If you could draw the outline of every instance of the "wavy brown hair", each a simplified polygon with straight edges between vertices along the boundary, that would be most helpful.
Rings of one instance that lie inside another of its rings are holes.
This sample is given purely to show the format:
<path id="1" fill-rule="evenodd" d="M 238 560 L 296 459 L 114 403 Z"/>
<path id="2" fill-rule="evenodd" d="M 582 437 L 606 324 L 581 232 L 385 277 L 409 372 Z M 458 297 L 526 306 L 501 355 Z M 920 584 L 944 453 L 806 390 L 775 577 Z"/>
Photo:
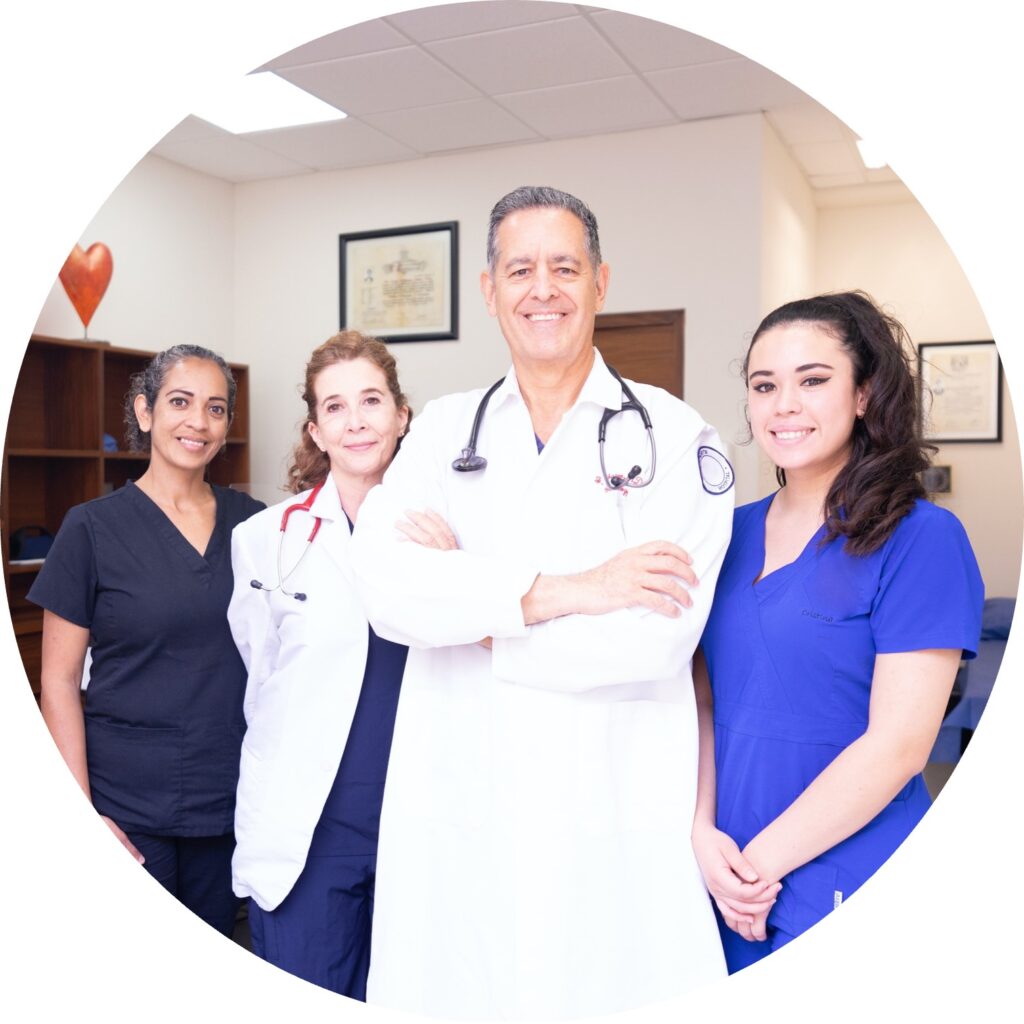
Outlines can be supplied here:
<path id="1" fill-rule="evenodd" d="M 745 381 L 751 352 L 761 335 L 773 328 L 791 323 L 805 323 L 821 327 L 837 339 L 852 360 L 855 386 L 869 385 L 865 414 L 854 421 L 850 457 L 833 481 L 824 505 L 827 542 L 845 536 L 846 550 L 855 555 L 869 554 L 881 547 L 917 500 L 927 494 L 918 475 L 928 466 L 935 447 L 921 438 L 920 394 L 912 362 L 913 346 L 902 323 L 883 312 L 865 292 L 853 291 L 822 295 L 785 304 L 768 315 L 754 333 L 742 367 Z M 775 468 L 780 487 L 786 483 L 784 470 Z"/>
<path id="2" fill-rule="evenodd" d="M 384 374 L 388 389 L 398 409 L 410 407 L 399 384 L 396 361 L 384 343 L 355 331 L 342 331 L 329 339 L 314 350 L 306 366 L 302 398 L 307 404 L 307 415 L 302 424 L 300 441 L 294 448 L 286 486 L 292 494 L 314 487 L 325 480 L 330 469 L 329 456 L 317 447 L 308 430 L 308 423 L 317 423 L 315 384 L 317 378 L 323 370 L 337 363 L 364 358 L 376 365 Z M 396 452 L 402 443 L 399 436 Z M 409 419 L 413 416 L 410 408 Z"/>

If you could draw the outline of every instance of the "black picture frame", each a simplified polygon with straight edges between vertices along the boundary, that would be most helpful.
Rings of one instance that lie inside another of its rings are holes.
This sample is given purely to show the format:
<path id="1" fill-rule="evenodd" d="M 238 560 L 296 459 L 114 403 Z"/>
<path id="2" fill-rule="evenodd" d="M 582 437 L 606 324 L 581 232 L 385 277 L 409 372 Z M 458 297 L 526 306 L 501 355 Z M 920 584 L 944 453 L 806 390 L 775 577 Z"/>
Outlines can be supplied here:
<path id="1" fill-rule="evenodd" d="M 1002 367 L 994 339 L 969 341 L 921 343 L 918 348 L 918 371 L 921 388 L 922 434 L 927 441 L 944 444 L 975 443 L 997 443 L 1002 441 Z"/>
<path id="2" fill-rule="evenodd" d="M 389 343 L 458 339 L 458 221 L 451 221 L 339 234 L 340 328 L 356 330 Z"/>

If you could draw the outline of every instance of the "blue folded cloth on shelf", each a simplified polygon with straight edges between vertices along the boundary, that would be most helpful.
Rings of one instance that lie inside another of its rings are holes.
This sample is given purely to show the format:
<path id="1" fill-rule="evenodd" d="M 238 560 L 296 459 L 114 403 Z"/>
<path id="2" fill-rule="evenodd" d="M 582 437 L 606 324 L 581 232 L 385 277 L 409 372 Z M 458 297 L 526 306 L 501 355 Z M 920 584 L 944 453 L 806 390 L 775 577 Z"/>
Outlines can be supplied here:
<path id="1" fill-rule="evenodd" d="M 981 640 L 1007 640 L 1015 609 L 1015 599 L 1000 597 L 985 600 L 983 608 Z"/>
<path id="2" fill-rule="evenodd" d="M 966 662 L 960 677 L 960 699 L 944 719 L 930 758 L 932 762 L 956 763 L 959 759 L 962 731 L 977 728 L 996 680 L 1001 664 L 1015 609 L 1015 598 L 992 598 L 985 601 L 983 608 L 981 640 L 978 646 L 977 657 Z"/>

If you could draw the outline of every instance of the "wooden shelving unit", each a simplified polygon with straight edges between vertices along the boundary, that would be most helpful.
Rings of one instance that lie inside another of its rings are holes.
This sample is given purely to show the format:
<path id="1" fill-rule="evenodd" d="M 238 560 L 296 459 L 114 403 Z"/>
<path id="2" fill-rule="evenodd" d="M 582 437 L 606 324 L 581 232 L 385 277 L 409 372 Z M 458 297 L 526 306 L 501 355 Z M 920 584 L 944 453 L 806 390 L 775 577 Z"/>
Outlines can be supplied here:
<path id="1" fill-rule="evenodd" d="M 25 600 L 39 567 L 34 565 L 10 565 L 10 534 L 24 526 L 42 526 L 55 535 L 69 508 L 115 489 L 144 472 L 148 458 L 127 451 L 105 452 L 105 433 L 124 445 L 123 406 L 131 376 L 144 368 L 154 354 L 150 351 L 119 348 L 100 342 L 75 341 L 36 335 L 30 339 L 13 395 L 0 484 L 0 529 L 4 577 L 15 635 L 33 691 L 39 695 L 42 611 Z M 235 414 L 225 449 L 208 468 L 208 480 L 225 486 L 250 482 L 248 366 L 231 363 L 237 383 Z"/>

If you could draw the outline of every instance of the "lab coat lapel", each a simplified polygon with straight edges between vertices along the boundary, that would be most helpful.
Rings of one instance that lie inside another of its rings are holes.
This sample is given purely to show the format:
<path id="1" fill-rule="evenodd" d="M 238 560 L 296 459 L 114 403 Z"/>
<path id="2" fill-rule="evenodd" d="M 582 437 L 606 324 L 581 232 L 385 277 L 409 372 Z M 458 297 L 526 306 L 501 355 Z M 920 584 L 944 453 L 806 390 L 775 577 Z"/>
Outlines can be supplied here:
<path id="1" fill-rule="evenodd" d="M 342 507 L 337 489 L 332 477 L 328 476 L 323 488 L 311 507 L 311 513 L 324 521 L 314 545 L 319 546 L 330 556 L 342 571 L 346 579 L 350 577 L 349 562 L 347 550 L 350 539 L 349 523 Z"/>

